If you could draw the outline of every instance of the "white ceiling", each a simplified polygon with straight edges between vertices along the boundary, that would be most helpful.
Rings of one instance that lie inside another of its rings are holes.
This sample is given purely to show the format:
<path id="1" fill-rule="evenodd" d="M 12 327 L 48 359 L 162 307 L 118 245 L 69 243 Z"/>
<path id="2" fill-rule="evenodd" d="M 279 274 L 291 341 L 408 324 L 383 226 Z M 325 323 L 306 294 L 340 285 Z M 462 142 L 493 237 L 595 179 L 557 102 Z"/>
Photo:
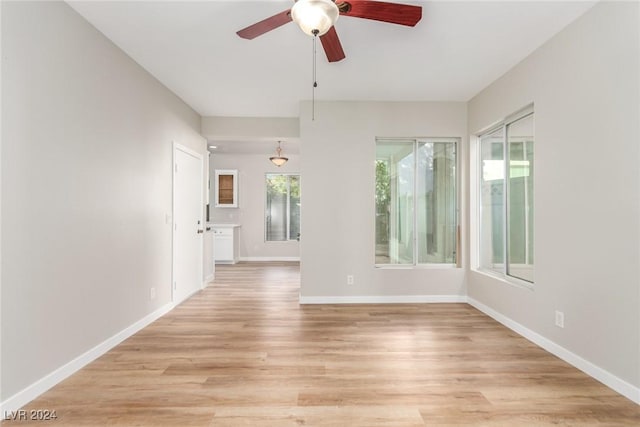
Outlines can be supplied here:
<path id="1" fill-rule="evenodd" d="M 251 40 L 238 38 L 236 31 L 291 7 L 293 1 L 233 1 L 79 1 L 69 1 L 70 5 L 136 61 L 203 116 L 280 117 L 298 117 L 299 101 L 312 99 L 312 40 L 291 23 Z M 402 0 L 397 2 L 423 5 L 423 19 L 413 28 L 342 16 L 335 25 L 347 58 L 338 63 L 328 63 L 318 42 L 316 100 L 460 101 L 467 101 L 592 6 L 596 2 L 450 1 L 421 2 Z"/>

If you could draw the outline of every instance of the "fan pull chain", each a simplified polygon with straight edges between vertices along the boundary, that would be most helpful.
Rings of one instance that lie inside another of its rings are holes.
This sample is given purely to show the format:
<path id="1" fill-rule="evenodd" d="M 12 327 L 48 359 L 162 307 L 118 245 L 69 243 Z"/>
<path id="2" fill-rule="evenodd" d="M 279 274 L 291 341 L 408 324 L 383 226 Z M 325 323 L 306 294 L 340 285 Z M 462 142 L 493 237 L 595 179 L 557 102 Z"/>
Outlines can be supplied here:
<path id="1" fill-rule="evenodd" d="M 314 37 L 313 38 L 313 73 L 312 80 L 313 78 L 312 95 L 312 121 L 316 120 L 315 119 L 315 89 L 317 86 L 317 79 L 316 56 L 317 58 L 316 42 L 319 31 L 315 28 L 312 32 Z"/>

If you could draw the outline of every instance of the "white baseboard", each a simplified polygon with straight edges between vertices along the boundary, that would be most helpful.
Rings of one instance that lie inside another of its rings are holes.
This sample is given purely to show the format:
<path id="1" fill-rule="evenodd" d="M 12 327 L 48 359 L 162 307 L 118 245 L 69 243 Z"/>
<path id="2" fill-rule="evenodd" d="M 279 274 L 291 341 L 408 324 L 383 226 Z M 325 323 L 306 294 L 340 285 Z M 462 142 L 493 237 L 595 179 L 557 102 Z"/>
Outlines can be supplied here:
<path id="1" fill-rule="evenodd" d="M 238 260 L 248 262 L 275 262 L 279 261 L 286 262 L 299 262 L 301 257 L 240 257 Z"/>
<path id="2" fill-rule="evenodd" d="M 626 397 L 635 403 L 640 405 L 640 388 L 633 385 L 619 378 L 613 374 L 601 368 L 559 345 L 537 333 L 514 321 L 471 297 L 467 297 L 468 303 L 515 332 L 563 360 L 617 392 Z"/>
<path id="3" fill-rule="evenodd" d="M 305 296 L 299 295 L 299 304 L 386 304 L 393 303 L 467 303 L 466 297 L 461 295 L 401 295 L 379 296 Z"/>
<path id="4" fill-rule="evenodd" d="M 174 308 L 174 303 L 169 303 L 153 312 L 81 355 L 12 396 L 0 403 L 0 413 L 3 418 L 5 414 L 16 411 L 51 388 L 107 352 L 111 349 L 167 313 Z"/>

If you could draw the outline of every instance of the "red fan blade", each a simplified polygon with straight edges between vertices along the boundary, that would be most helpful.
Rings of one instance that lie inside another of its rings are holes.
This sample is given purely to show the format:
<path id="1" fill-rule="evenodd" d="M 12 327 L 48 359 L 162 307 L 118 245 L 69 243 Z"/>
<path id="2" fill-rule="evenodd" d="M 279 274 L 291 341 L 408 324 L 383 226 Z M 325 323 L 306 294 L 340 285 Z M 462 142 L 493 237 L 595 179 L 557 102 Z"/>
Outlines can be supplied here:
<path id="1" fill-rule="evenodd" d="M 334 26 L 332 26 L 329 31 L 320 37 L 326 55 L 329 62 L 336 62 L 341 60 L 345 58 L 345 54 L 342 47 L 336 31 Z"/>
<path id="2" fill-rule="evenodd" d="M 237 35 L 246 39 L 252 39 L 292 21 L 289 9 L 247 27 L 237 32 Z"/>
<path id="3" fill-rule="evenodd" d="M 361 18 L 391 23 L 408 26 L 415 26 L 421 20 L 423 7 L 419 6 L 373 1 L 350 0 L 338 3 L 341 15 Z"/>

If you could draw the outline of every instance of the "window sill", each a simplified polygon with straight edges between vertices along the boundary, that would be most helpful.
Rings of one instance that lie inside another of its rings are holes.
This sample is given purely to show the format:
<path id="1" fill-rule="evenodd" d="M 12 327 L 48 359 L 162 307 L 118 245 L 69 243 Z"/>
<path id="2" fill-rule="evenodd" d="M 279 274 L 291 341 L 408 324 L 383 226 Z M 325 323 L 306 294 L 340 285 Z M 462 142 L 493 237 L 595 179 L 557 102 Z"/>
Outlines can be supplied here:
<path id="1" fill-rule="evenodd" d="M 483 269 L 472 269 L 473 272 L 486 276 L 499 281 L 506 284 L 520 288 L 526 289 L 532 291 L 535 289 L 534 283 L 533 283 L 500 273 L 494 271 Z"/>
<path id="2" fill-rule="evenodd" d="M 413 269 L 418 270 L 425 269 L 423 270 L 438 269 L 462 269 L 459 267 L 455 264 L 420 264 L 416 265 L 410 264 L 402 265 L 404 264 L 374 264 L 376 269 L 400 270 L 404 270 Z"/>

